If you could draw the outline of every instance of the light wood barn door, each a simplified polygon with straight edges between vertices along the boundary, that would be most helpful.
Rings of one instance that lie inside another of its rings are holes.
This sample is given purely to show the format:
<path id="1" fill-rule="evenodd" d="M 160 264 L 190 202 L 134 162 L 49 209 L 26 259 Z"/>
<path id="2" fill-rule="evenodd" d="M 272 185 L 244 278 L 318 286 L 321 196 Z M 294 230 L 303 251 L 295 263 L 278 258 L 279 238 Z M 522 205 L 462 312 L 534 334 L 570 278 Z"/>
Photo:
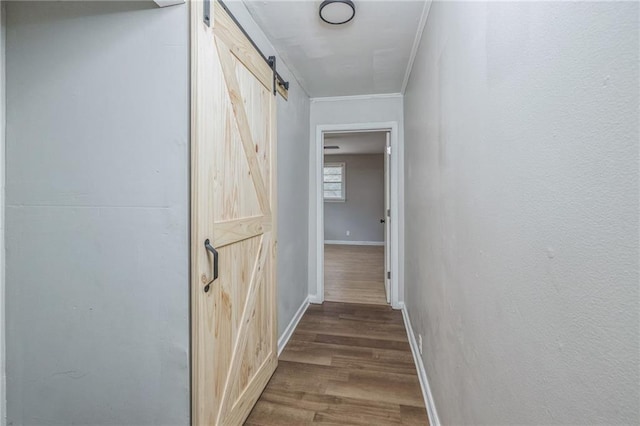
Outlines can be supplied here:
<path id="1" fill-rule="evenodd" d="M 192 50 L 192 365 L 192 423 L 198 425 L 237 425 L 244 422 L 277 366 L 276 293 L 276 150 L 275 125 L 276 101 L 273 91 L 273 71 L 217 1 L 211 1 L 211 27 L 203 23 L 203 3 L 194 0 L 191 4 Z M 214 254 L 205 248 L 207 238 L 218 253 L 219 277 L 213 281 Z"/>

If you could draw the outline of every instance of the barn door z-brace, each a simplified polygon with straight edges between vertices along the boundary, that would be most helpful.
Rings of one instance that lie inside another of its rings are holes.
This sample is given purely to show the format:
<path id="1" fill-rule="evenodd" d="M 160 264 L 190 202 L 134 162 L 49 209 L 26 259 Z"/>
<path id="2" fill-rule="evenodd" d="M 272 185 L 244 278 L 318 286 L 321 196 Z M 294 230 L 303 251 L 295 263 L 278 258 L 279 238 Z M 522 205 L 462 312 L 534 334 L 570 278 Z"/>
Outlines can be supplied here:
<path id="1" fill-rule="evenodd" d="M 272 56 L 266 57 L 251 38 L 224 3 L 220 0 L 212 0 L 218 2 L 231 18 L 256 50 L 269 65 L 273 71 L 274 75 L 273 91 L 274 97 L 278 92 L 286 101 L 288 97 L 289 82 L 284 80 L 276 70 L 276 57 Z M 203 0 L 204 13 L 203 16 L 203 21 L 207 26 L 211 26 L 211 0 Z"/>

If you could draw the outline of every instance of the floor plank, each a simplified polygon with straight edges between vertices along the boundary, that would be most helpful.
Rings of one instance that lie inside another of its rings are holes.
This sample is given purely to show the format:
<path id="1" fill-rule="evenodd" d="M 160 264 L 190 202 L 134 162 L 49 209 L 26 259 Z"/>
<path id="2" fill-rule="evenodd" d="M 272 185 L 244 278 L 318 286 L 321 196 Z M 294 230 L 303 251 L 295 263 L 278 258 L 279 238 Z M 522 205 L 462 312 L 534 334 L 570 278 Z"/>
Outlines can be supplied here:
<path id="1" fill-rule="evenodd" d="M 339 302 L 387 305 L 384 285 L 384 247 L 378 246 L 332 245 L 326 244 L 325 249 L 324 282 L 325 300 Z"/>
<path id="2" fill-rule="evenodd" d="M 415 367 L 405 331 L 401 312 L 392 310 L 389 306 L 326 302 L 322 305 L 310 305 L 280 358 L 277 369 L 247 420 L 246 425 L 306 425 L 310 424 L 361 425 L 429 425 Z"/>

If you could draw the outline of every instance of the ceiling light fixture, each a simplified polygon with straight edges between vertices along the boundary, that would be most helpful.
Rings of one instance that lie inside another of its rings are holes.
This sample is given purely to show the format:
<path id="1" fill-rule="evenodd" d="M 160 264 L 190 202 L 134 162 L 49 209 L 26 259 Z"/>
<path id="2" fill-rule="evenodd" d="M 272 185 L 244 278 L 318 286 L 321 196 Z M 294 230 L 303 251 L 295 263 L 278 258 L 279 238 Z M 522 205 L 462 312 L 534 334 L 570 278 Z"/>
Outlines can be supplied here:
<path id="1" fill-rule="evenodd" d="M 336 25 L 344 24 L 352 20 L 355 15 L 355 6 L 352 0 L 325 0 L 320 4 L 319 14 L 320 18 L 325 22 L 329 24 Z"/>

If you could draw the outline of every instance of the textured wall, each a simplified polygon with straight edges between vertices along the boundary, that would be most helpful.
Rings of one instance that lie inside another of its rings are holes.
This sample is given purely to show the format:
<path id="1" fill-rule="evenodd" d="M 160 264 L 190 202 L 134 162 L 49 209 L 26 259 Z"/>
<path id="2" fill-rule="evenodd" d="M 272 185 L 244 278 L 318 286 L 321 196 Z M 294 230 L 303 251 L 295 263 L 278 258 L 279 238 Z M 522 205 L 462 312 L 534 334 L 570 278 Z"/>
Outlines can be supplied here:
<path id="1" fill-rule="evenodd" d="M 340 162 L 345 163 L 346 187 L 346 200 L 342 202 L 324 202 L 324 222 L 325 240 L 346 241 L 384 242 L 384 224 L 379 223 L 384 216 L 384 154 L 362 154 L 360 155 L 325 155 L 324 159 L 325 163 Z M 351 232 L 349 236 L 345 235 L 347 230 Z"/>
<path id="2" fill-rule="evenodd" d="M 189 289 L 188 207 L 189 73 L 187 4 L 160 10 L 152 1 L 138 2 L 7 2 L 7 162 L 6 229 L 7 371 L 8 423 L 16 425 L 87 424 L 187 424 L 189 420 Z"/>
<path id="3" fill-rule="evenodd" d="M 5 351 L 5 247 L 4 224 L 5 220 L 4 215 L 5 193 L 5 86 L 5 40 L 6 36 L 5 29 L 5 16 L 6 2 L 0 2 L 0 425 L 6 424 L 6 374 Z"/>
<path id="4" fill-rule="evenodd" d="M 639 417 L 638 129 L 638 3 L 471 3 L 433 2 L 405 97 L 406 151 L 406 303 L 415 332 L 424 335 L 424 361 L 442 424 L 609 424 L 638 423 Z"/>
<path id="5" fill-rule="evenodd" d="M 305 141 L 308 134 L 309 122 L 309 98 L 293 77 L 288 76 L 290 83 L 288 102 L 278 98 L 278 306 L 278 335 L 281 336 L 308 295 L 308 199 L 308 167 L 309 145 L 300 141 Z"/>

